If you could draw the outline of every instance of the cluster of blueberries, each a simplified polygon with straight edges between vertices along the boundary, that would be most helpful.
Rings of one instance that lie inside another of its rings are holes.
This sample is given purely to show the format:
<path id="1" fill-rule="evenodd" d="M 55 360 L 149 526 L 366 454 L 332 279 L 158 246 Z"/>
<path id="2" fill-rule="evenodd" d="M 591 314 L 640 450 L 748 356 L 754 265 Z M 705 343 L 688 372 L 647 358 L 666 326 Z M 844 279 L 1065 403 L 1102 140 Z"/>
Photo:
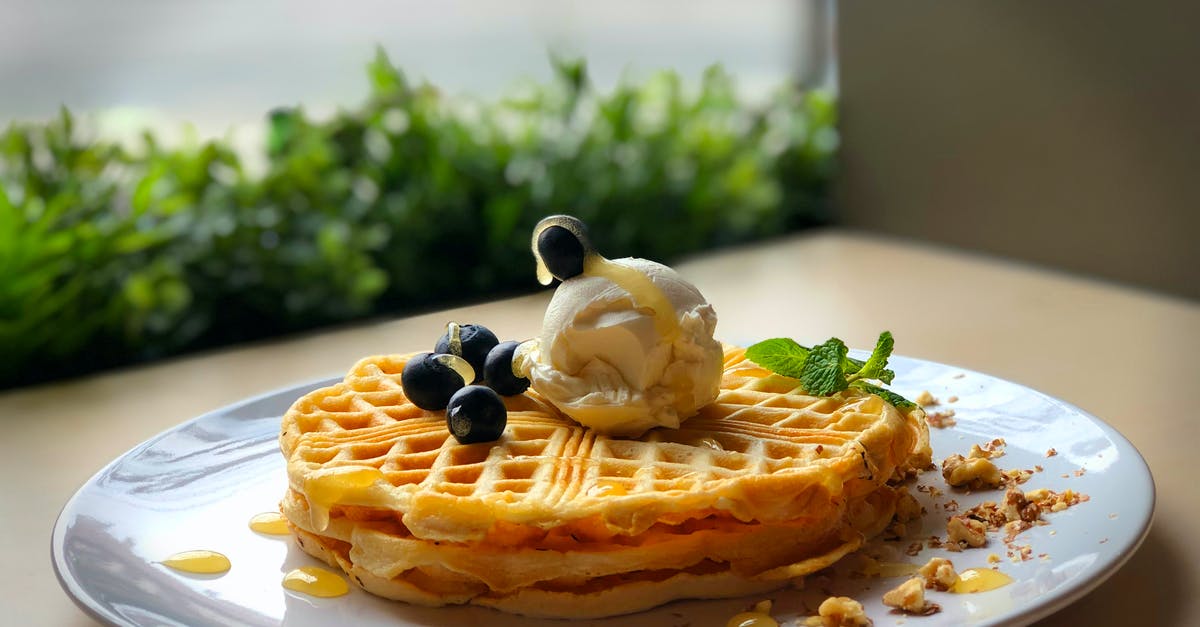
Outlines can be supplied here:
<path id="1" fill-rule="evenodd" d="M 447 426 L 456 439 L 462 444 L 495 441 L 503 434 L 507 421 L 507 411 L 501 396 L 519 395 L 529 387 L 530 381 L 513 373 L 512 360 L 519 343 L 514 341 L 499 342 L 495 334 L 482 325 L 450 323 L 446 332 L 437 342 L 433 352 L 419 354 L 408 361 L 402 373 L 401 381 L 407 398 L 420 408 L 431 411 L 446 410 Z M 535 251 L 554 278 L 563 281 L 583 273 L 585 259 L 590 249 L 586 225 L 575 217 L 561 215 L 544 218 L 535 229 Z M 473 381 L 465 381 L 463 361 L 471 367 Z"/>
<path id="2" fill-rule="evenodd" d="M 513 373 L 512 360 L 519 343 L 515 341 L 500 342 L 494 333 L 482 325 L 450 323 L 447 331 L 437 342 L 433 352 L 416 355 L 407 362 L 401 374 L 401 381 L 406 397 L 418 407 L 432 411 L 446 410 L 447 426 L 456 439 L 462 444 L 495 441 L 503 434 L 507 420 L 507 411 L 501 396 L 519 395 L 529 387 L 530 381 Z M 464 360 L 475 374 L 473 381 L 466 381 L 457 366 Z"/>

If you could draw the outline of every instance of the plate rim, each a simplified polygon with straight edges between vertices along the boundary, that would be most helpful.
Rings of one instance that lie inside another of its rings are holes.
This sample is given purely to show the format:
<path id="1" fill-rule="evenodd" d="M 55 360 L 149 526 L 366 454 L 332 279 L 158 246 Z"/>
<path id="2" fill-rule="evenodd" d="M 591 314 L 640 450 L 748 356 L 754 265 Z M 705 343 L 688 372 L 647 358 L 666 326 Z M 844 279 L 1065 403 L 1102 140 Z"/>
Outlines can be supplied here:
<path id="1" fill-rule="evenodd" d="M 1051 615 L 1075 603 L 1104 583 L 1123 567 L 1142 545 L 1148 536 L 1157 512 L 1157 487 L 1151 470 L 1143 455 L 1131 441 L 1109 423 L 1072 403 L 1055 397 L 1022 383 L 962 366 L 915 357 L 897 355 L 892 358 L 916 365 L 933 365 L 967 374 L 985 377 L 1015 386 L 1086 418 L 1096 424 L 1107 436 L 1133 453 L 1148 489 L 1148 513 L 1141 521 L 1136 536 L 1122 548 L 1110 565 L 1092 577 L 1078 580 L 1064 586 L 1047 602 L 1001 617 L 983 620 L 977 625 L 1027 625 Z M 101 476 L 133 454 L 150 447 L 166 437 L 212 416 L 223 414 L 262 400 L 306 388 L 317 389 L 343 381 L 344 375 L 322 377 L 283 386 L 245 398 L 193 417 L 161 431 L 127 450 L 110 461 L 81 483 L 62 507 L 55 519 L 50 536 L 51 563 L 57 580 L 64 593 L 88 616 L 102 623 L 113 626 L 134 625 L 110 614 L 87 593 L 62 562 L 65 534 L 63 516 L 76 505 L 86 489 L 94 485 Z"/>
<path id="2" fill-rule="evenodd" d="M 307 387 L 325 387 L 343 379 L 336 376 L 327 376 L 303 382 L 282 386 L 262 393 L 247 397 L 190 418 L 159 432 L 128 449 L 104 465 L 80 484 L 60 509 L 53 524 L 50 536 L 50 554 L 52 568 L 61 589 L 85 614 L 101 623 L 117 627 L 129 624 L 110 614 L 86 592 L 76 579 L 69 574 L 69 570 L 64 563 L 63 546 L 66 531 L 63 522 L 64 515 L 77 504 L 86 489 L 94 485 L 100 477 L 134 453 L 147 449 L 166 437 L 195 423 L 216 415 L 223 414 L 265 399 Z"/>

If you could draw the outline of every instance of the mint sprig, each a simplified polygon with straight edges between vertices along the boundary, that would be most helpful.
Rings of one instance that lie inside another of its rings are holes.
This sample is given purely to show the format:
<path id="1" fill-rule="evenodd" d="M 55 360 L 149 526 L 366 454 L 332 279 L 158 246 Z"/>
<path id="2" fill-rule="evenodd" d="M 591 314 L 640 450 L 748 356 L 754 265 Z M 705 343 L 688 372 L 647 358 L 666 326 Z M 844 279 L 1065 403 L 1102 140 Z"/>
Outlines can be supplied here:
<path id="1" fill-rule="evenodd" d="M 745 355 L 757 364 L 778 374 L 798 379 L 808 393 L 818 396 L 828 396 L 853 387 L 878 395 L 898 408 L 907 409 L 915 407 L 914 403 L 891 391 L 869 382 L 873 380 L 890 385 L 896 373 L 885 366 L 895 346 L 891 332 L 884 331 L 880 335 L 870 356 L 865 362 L 848 357 L 846 344 L 836 337 L 811 348 L 805 347 L 788 338 L 768 339 L 750 346 Z"/>
<path id="2" fill-rule="evenodd" d="M 832 338 L 826 342 L 811 349 L 802 367 L 798 378 L 804 386 L 810 393 L 821 396 L 827 396 L 846 389 L 849 383 L 846 376 L 843 361 L 846 357 L 848 349 L 844 343 L 838 338 Z"/>

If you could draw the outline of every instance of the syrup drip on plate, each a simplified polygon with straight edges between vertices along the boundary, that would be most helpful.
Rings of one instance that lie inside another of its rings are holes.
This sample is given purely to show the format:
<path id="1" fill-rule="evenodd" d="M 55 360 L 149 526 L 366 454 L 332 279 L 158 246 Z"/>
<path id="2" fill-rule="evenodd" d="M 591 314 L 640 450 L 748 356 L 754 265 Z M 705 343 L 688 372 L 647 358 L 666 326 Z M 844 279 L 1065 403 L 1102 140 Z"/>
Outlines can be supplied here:
<path id="1" fill-rule="evenodd" d="M 230 561 L 224 554 L 206 550 L 192 550 L 174 554 L 161 562 L 164 565 L 178 571 L 196 574 L 221 574 L 227 572 L 231 567 Z"/>
<path id="2" fill-rule="evenodd" d="M 736 614 L 727 621 L 726 627 L 779 627 L 779 623 L 769 614 L 772 606 L 771 601 L 768 600 L 757 603 L 751 610 Z"/>
<path id="3" fill-rule="evenodd" d="M 270 535 L 289 535 L 288 522 L 279 512 L 265 512 L 256 515 L 251 518 L 248 524 L 253 531 L 263 534 Z"/>
<path id="4" fill-rule="evenodd" d="M 983 592 L 999 588 L 1014 582 L 1011 577 L 999 571 L 988 568 L 970 568 L 959 573 L 960 580 L 951 588 L 950 592 L 959 594 Z"/>
<path id="5" fill-rule="evenodd" d="M 317 597 L 327 598 L 345 595 L 349 590 L 349 586 L 344 578 L 333 572 L 323 568 L 309 566 L 292 570 L 285 575 L 282 582 L 284 588 Z"/>

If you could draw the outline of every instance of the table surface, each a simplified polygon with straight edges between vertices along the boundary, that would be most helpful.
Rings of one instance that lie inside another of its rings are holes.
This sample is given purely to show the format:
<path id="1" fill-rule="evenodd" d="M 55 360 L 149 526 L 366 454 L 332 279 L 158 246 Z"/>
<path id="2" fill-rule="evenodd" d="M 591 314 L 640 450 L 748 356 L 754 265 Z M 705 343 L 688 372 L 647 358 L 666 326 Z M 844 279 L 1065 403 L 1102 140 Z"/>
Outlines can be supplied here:
<path id="1" fill-rule="evenodd" d="M 890 329 L 897 339 L 897 353 L 961 366 L 1019 382 L 1075 404 L 1115 426 L 1143 453 L 1151 468 L 1159 491 L 1155 522 L 1142 548 L 1100 588 L 1042 624 L 1200 624 L 1200 543 L 1189 539 L 1200 516 L 1200 493 L 1186 473 L 1200 432 L 1190 396 L 1200 377 L 1200 304 L 963 252 L 837 230 L 825 230 L 701 257 L 677 266 L 705 294 L 719 313 L 718 337 L 733 341 L 788 335 L 806 344 L 838 335 L 852 346 L 869 348 L 879 330 Z M 0 393 L 0 417 L 5 429 L 0 451 L 0 551 L 9 565 L 0 571 L 0 605 L 18 625 L 93 625 L 59 588 L 49 560 L 49 537 L 56 515 L 77 487 L 113 458 L 164 429 L 235 401 L 292 384 L 340 374 L 362 355 L 419 350 L 451 319 L 483 322 L 503 337 L 531 337 L 539 328 L 549 292 L 395 320 L 380 321 L 206 353 L 60 383 Z"/>

